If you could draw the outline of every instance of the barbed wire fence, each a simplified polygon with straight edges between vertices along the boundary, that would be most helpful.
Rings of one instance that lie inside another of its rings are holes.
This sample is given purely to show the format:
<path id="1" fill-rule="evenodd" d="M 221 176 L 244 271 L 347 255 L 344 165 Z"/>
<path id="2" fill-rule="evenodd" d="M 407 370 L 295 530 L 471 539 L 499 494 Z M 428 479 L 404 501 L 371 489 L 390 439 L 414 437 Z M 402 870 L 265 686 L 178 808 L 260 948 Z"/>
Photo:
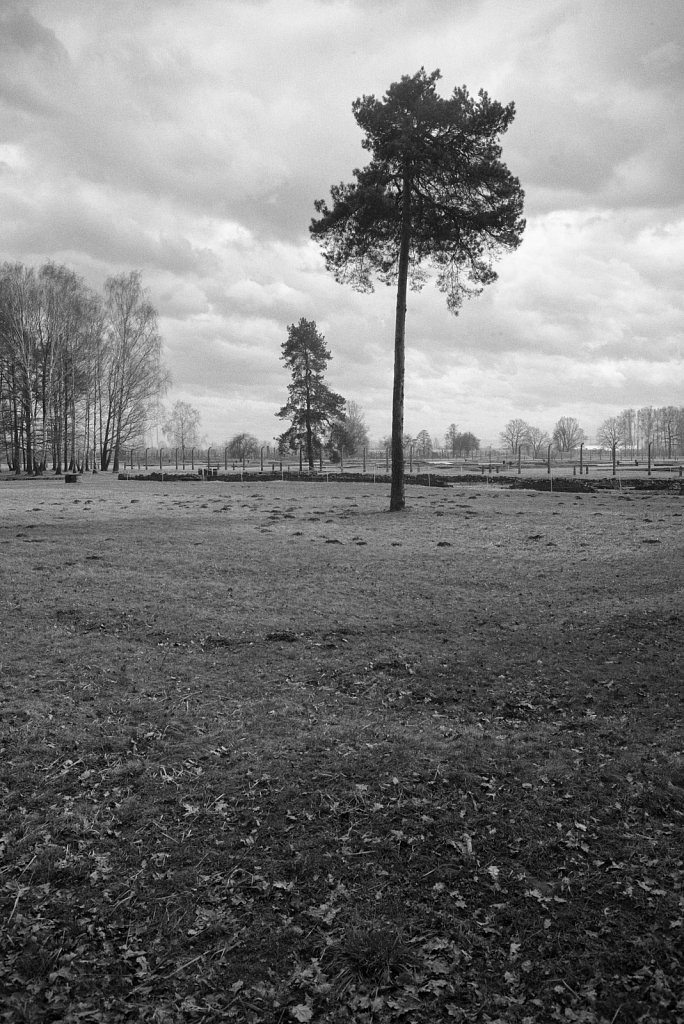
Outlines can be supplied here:
<path id="1" fill-rule="evenodd" d="M 532 457 L 519 446 L 517 452 L 489 447 L 456 454 L 445 449 L 421 450 L 410 444 L 405 451 L 405 469 L 408 476 L 427 474 L 458 475 L 478 475 L 487 479 L 502 475 L 586 475 L 599 473 L 615 476 L 634 474 L 668 474 L 681 476 L 684 468 L 684 453 L 680 452 L 668 459 L 650 443 L 647 448 L 624 451 L 582 445 L 571 453 L 558 453 L 549 445 L 542 456 Z M 188 447 L 140 446 L 127 446 L 120 451 L 118 472 L 128 475 L 160 473 L 212 478 L 222 475 L 267 474 L 274 476 L 312 475 L 304 450 L 281 452 L 269 444 L 236 457 L 228 446 Z M 320 449 L 316 454 L 313 476 L 330 476 L 346 474 L 363 475 L 371 479 L 391 474 L 391 452 L 388 448 L 365 448 L 353 455 Z M 89 459 L 77 452 L 74 471 L 78 474 L 100 472 L 96 452 L 89 451 Z M 15 470 L 5 453 L 0 453 L 0 472 L 11 474 Z"/>

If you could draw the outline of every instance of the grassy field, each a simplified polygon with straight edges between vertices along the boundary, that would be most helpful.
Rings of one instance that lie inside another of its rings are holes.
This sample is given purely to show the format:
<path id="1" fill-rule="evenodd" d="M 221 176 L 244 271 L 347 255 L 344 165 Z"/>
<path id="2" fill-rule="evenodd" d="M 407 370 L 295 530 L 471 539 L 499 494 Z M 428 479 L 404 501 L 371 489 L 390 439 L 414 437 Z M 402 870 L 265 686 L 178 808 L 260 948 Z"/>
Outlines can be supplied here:
<path id="1" fill-rule="evenodd" d="M 684 508 L 680 495 L 629 490 L 563 495 L 488 486 L 410 487 L 406 513 L 389 515 L 387 486 L 366 484 L 124 482 L 100 475 L 72 487 L 50 479 L 0 484 L 0 1022 L 374 1022 L 506 1024 L 684 1022 L 684 741 L 682 723 Z"/>

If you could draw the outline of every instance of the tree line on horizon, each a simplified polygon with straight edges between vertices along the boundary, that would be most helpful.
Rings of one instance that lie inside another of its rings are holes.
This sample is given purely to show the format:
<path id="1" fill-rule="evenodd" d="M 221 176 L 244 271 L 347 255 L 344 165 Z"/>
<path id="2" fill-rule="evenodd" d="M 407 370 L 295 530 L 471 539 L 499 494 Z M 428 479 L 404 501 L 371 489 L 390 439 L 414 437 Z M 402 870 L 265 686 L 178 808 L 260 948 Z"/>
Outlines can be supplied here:
<path id="1" fill-rule="evenodd" d="M 201 446 L 200 412 L 188 403 L 179 400 L 165 413 L 160 403 L 171 381 L 162 359 L 157 312 L 151 304 L 138 270 L 108 278 L 101 294 L 95 293 L 69 268 L 49 262 L 37 269 L 6 263 L 0 266 L 0 435 L 5 461 L 13 471 L 35 473 L 78 469 L 119 470 L 126 449 L 142 447 L 152 427 L 159 424 L 172 447 L 187 449 Z M 335 462 L 375 448 L 385 452 L 393 446 L 390 435 L 371 444 L 361 406 L 332 391 L 325 382 L 326 363 L 332 356 L 314 322 L 303 318 L 288 327 L 281 356 L 292 377 L 286 404 L 275 414 L 290 424 L 276 440 L 275 450 L 282 456 L 304 449 L 310 469 L 322 457 Z M 671 457 L 680 451 L 684 435 L 684 408 L 645 406 L 607 418 L 597 432 L 596 442 L 606 449 L 635 454 L 652 444 L 657 455 Z M 508 422 L 500 433 L 502 450 L 514 457 L 542 458 L 550 445 L 559 455 L 573 451 L 589 440 L 575 417 L 561 417 L 550 433 L 518 417 Z M 415 435 L 402 433 L 402 454 L 426 459 L 432 456 L 471 457 L 479 451 L 481 439 L 451 423 L 441 440 L 424 428 Z M 248 431 L 238 431 L 220 444 L 233 461 L 256 458 L 265 445 Z"/>
<path id="2" fill-rule="evenodd" d="M 89 288 L 70 268 L 50 262 L 36 269 L 17 263 L 0 264 L 0 434 L 7 463 L 13 472 L 43 473 L 50 466 L 54 471 L 92 469 L 118 471 L 124 448 L 134 439 L 144 437 L 162 395 L 171 381 L 163 361 L 157 313 L 143 287 L 140 271 L 132 271 L 107 278 L 101 294 Z"/>
<path id="3" fill-rule="evenodd" d="M 684 407 L 670 406 L 656 407 L 646 406 L 638 409 L 630 408 L 604 420 L 597 430 L 595 441 L 598 446 L 609 451 L 617 450 L 634 454 L 648 450 L 650 444 L 659 455 L 671 458 L 679 452 L 684 441 Z M 550 447 L 554 452 L 563 455 L 576 451 L 581 445 L 587 445 L 590 440 L 575 417 L 564 416 L 559 418 L 551 432 L 532 425 L 520 418 L 514 418 L 507 423 L 499 435 L 504 449 L 517 458 L 519 452 L 532 459 L 544 457 Z"/>

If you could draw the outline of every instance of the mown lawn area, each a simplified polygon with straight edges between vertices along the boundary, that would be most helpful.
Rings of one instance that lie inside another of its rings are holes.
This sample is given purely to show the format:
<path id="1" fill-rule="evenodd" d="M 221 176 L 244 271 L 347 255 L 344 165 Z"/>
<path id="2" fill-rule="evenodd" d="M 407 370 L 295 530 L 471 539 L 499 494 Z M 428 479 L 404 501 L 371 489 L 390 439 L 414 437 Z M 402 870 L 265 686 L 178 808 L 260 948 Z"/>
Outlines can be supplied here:
<path id="1" fill-rule="evenodd" d="M 0 484 L 0 1022 L 311 1022 L 504 1024 L 684 1022 L 684 740 L 682 725 L 684 503 L 678 494 L 608 491 L 595 494 L 545 493 L 483 485 L 409 489 L 406 513 L 389 515 L 386 485 L 340 483 L 144 483 L 97 477 L 73 486 L 47 480 Z"/>

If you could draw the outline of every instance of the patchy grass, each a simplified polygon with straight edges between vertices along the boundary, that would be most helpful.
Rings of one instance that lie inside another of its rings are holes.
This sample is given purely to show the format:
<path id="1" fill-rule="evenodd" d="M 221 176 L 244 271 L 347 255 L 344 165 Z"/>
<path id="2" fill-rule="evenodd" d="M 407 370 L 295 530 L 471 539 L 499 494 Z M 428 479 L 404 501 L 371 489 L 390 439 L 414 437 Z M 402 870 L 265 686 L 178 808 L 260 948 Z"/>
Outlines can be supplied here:
<path id="1" fill-rule="evenodd" d="M 47 480 L 0 488 L 0 688 L 0 1020 L 10 1022 L 412 1022 L 465 1022 L 629 1024 L 684 1021 L 682 934 L 684 926 L 684 747 L 681 715 L 683 502 L 675 495 L 630 492 L 572 496 L 490 488 L 412 489 L 406 514 L 386 515 L 386 489 L 369 485 L 120 483 L 100 478 L 69 489 Z"/>

